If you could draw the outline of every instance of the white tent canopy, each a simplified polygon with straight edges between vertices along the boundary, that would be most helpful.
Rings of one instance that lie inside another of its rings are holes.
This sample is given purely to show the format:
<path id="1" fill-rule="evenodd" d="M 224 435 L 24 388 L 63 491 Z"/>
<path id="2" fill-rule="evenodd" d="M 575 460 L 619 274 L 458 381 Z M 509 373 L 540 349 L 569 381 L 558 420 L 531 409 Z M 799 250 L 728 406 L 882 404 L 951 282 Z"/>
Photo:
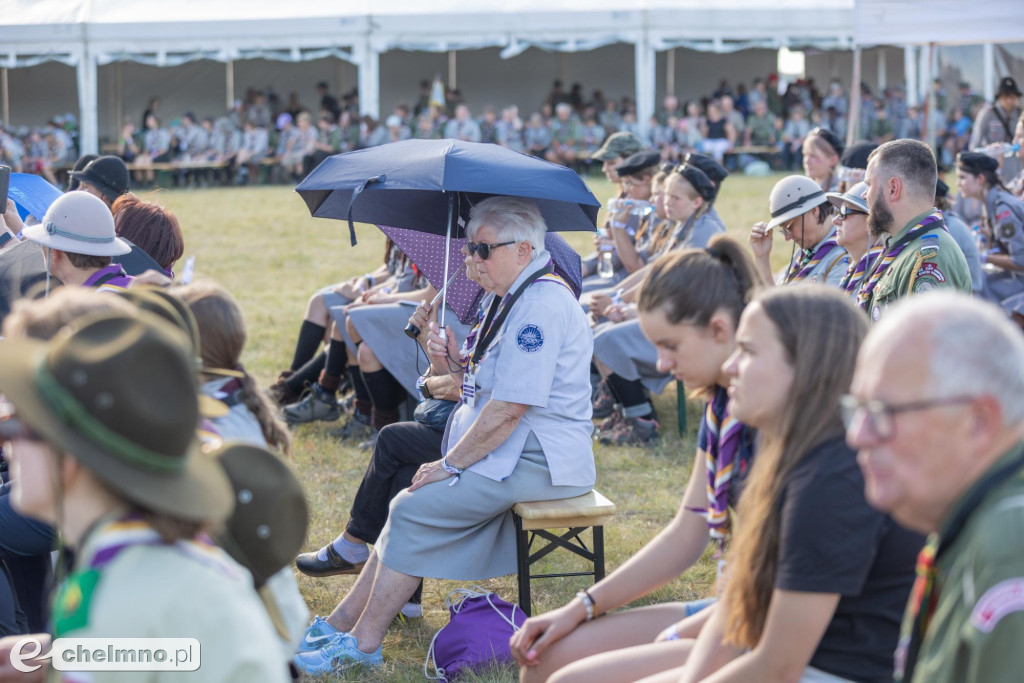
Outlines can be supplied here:
<path id="1" fill-rule="evenodd" d="M 857 0 L 855 8 L 855 39 L 859 46 L 884 45 L 963 44 L 1004 43 L 1024 41 L 1024 2 L 1019 0 L 915 0 Z"/>
<path id="2" fill-rule="evenodd" d="M 511 59 L 532 46 L 549 51 L 579 52 L 617 43 L 633 44 L 638 122 L 645 123 L 654 111 L 656 52 L 679 47 L 722 53 L 750 48 L 809 47 L 826 50 L 849 49 L 853 42 L 854 0 L 716 0 L 634 0 L 509 0 L 500 4 L 455 0 L 387 0 L 320 0 L 315 3 L 283 3 L 278 0 L 0 0 L 0 67 L 17 68 L 54 60 L 76 68 L 83 151 L 95 151 L 97 144 L 97 66 L 122 61 L 169 67 L 201 59 L 225 63 L 246 59 L 268 59 L 296 62 L 334 57 L 357 65 L 361 105 L 367 115 L 380 115 L 380 54 L 395 49 L 438 52 L 499 47 L 503 59 Z"/>

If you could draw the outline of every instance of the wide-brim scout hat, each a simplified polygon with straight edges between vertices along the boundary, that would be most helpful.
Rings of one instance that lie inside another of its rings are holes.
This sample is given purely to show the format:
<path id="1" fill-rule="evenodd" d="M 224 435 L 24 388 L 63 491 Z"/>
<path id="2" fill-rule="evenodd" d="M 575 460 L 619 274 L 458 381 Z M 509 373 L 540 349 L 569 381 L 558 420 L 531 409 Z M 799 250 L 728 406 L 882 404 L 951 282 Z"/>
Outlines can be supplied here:
<path id="1" fill-rule="evenodd" d="M 219 537 L 221 544 L 230 555 L 251 572 L 257 587 L 265 583 L 269 578 L 292 562 L 304 545 L 308 523 L 308 504 L 301 484 L 293 469 L 278 456 L 264 448 L 240 442 L 229 442 L 209 454 L 219 460 L 233 487 L 235 499 L 234 509 Z"/>
<path id="2" fill-rule="evenodd" d="M 84 191 L 71 191 L 57 198 L 46 212 L 41 223 L 23 228 L 23 237 L 42 246 L 70 253 L 97 256 L 115 256 L 129 253 L 131 249 L 129 244 L 116 236 L 113 216 L 102 200 Z"/>
<path id="3" fill-rule="evenodd" d="M 717 195 L 717 188 L 711 180 L 702 170 L 695 166 L 684 163 L 676 168 L 674 172 L 682 176 L 694 189 L 701 198 L 706 202 L 713 201 Z"/>
<path id="4" fill-rule="evenodd" d="M 845 193 L 827 193 L 826 198 L 834 207 L 839 208 L 844 204 L 848 204 L 865 213 L 869 212 L 866 196 L 867 186 L 863 181 L 853 186 Z"/>
<path id="5" fill-rule="evenodd" d="M 156 287 L 138 286 L 119 291 L 118 294 L 126 298 L 142 310 L 158 316 L 185 333 L 189 341 L 191 355 L 195 363 L 194 367 L 197 372 L 235 377 L 242 377 L 243 373 L 234 370 L 203 367 L 200 351 L 200 333 L 198 324 L 191 310 L 183 300 L 162 288 Z M 199 398 L 200 413 L 205 417 L 213 419 L 226 416 L 230 411 L 227 405 L 208 395 L 200 393 Z"/>
<path id="6" fill-rule="evenodd" d="M 229 515 L 234 504 L 230 482 L 219 462 L 200 453 L 196 436 L 198 420 L 197 381 L 186 338 L 181 332 L 148 313 L 138 312 L 132 316 L 109 314 L 87 316 L 66 326 L 48 344 L 26 339 L 8 339 L 0 342 L 0 390 L 16 408 L 20 419 L 58 451 L 67 452 L 121 497 L 146 509 L 188 521 L 221 521 Z"/>
<path id="7" fill-rule="evenodd" d="M 958 166 L 964 170 L 974 175 L 978 175 L 985 172 L 994 172 L 998 170 L 999 166 L 998 160 L 988 154 L 976 152 L 963 152 L 957 155 Z"/>
<path id="8" fill-rule="evenodd" d="M 712 157 L 703 154 L 691 152 L 687 154 L 682 163 L 694 166 L 703 171 L 716 187 L 720 189 L 721 183 L 729 176 L 729 171 Z"/>
<path id="9" fill-rule="evenodd" d="M 793 218 L 801 215 L 820 205 L 828 202 L 823 189 L 811 178 L 801 175 L 791 175 L 779 181 L 774 187 L 770 195 L 769 202 L 770 219 L 767 225 L 769 230 Z"/>
<path id="10" fill-rule="evenodd" d="M 628 157 L 615 167 L 616 174 L 622 177 L 632 176 L 657 166 L 661 159 L 660 153 L 655 151 L 648 152 L 639 152 Z"/>
<path id="11" fill-rule="evenodd" d="M 1019 98 L 1022 94 L 1013 78 L 1008 75 L 1000 80 L 996 93 L 997 98 L 1004 95 L 1011 95 Z"/>
<path id="12" fill-rule="evenodd" d="M 83 170 L 73 170 L 70 175 L 80 182 L 87 182 L 94 186 L 111 202 L 130 190 L 130 174 L 126 164 L 120 157 L 108 155 L 96 158 L 85 166 Z"/>
<path id="13" fill-rule="evenodd" d="M 642 150 L 644 146 L 640 140 L 635 134 L 625 131 L 620 131 L 609 136 L 598 150 L 591 155 L 591 159 L 602 161 L 607 161 L 625 158 Z"/>

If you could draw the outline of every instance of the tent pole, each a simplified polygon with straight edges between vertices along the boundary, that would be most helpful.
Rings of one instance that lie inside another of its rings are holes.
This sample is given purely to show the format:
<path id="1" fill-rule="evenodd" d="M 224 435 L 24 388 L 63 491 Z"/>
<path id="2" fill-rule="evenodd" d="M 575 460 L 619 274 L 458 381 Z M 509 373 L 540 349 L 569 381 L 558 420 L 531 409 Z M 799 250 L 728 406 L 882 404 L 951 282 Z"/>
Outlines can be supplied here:
<path id="1" fill-rule="evenodd" d="M 375 48 L 368 34 L 363 41 L 356 46 L 356 50 L 358 70 L 358 88 L 360 113 L 377 119 L 380 114 L 380 53 Z"/>
<path id="2" fill-rule="evenodd" d="M 448 87 L 453 90 L 457 88 L 457 67 L 456 50 L 449 50 L 448 55 Z"/>
<path id="3" fill-rule="evenodd" d="M 8 71 L 7 66 L 0 68 L 0 118 L 5 126 L 10 126 L 9 94 Z"/>
<path id="4" fill-rule="evenodd" d="M 888 70 L 887 65 L 887 49 L 885 46 L 878 48 L 877 55 L 877 79 L 877 90 L 881 93 L 888 87 L 887 78 L 887 74 Z"/>
<path id="5" fill-rule="evenodd" d="M 226 63 L 226 110 L 230 113 L 234 107 L 234 93 L 235 89 L 234 84 L 234 68 L 233 59 L 229 59 Z"/>
<path id="6" fill-rule="evenodd" d="M 915 46 L 907 44 L 903 47 L 904 57 L 904 75 L 907 99 L 908 106 L 919 106 L 921 99 L 920 95 L 925 87 L 930 87 L 930 84 L 920 84 L 919 82 L 915 59 Z"/>
<path id="7" fill-rule="evenodd" d="M 995 69 L 995 56 L 994 45 L 990 42 L 983 45 L 984 98 L 986 102 L 992 102 L 995 97 L 995 82 L 996 78 Z"/>
<path id="8" fill-rule="evenodd" d="M 850 88 L 850 113 L 847 128 L 846 147 L 850 147 L 858 138 L 861 119 L 861 111 L 862 98 L 860 86 L 861 78 L 861 49 L 859 45 L 855 45 L 854 49 L 853 70 L 852 80 Z"/>
<path id="9" fill-rule="evenodd" d="M 666 95 L 675 95 L 675 72 L 676 68 L 675 59 L 675 48 L 672 48 L 667 51 L 666 62 Z"/>
<path id="10" fill-rule="evenodd" d="M 928 146 L 934 149 L 934 142 L 933 138 L 935 133 L 934 127 L 932 124 L 932 113 L 935 107 L 934 92 L 934 88 L 928 88 L 926 92 L 923 108 L 924 112 L 922 130 L 922 139 Z M 925 82 L 930 83 L 932 80 L 932 66 L 935 49 L 935 43 L 933 42 L 928 44 L 928 65 Z"/>
<path id="11" fill-rule="evenodd" d="M 656 75 L 655 53 L 645 32 L 638 38 L 634 47 L 636 121 L 642 138 L 646 136 L 649 130 L 651 117 L 655 114 L 655 97 Z"/>
<path id="12" fill-rule="evenodd" d="M 114 109 L 116 119 L 114 129 L 118 135 L 120 135 L 124 120 L 123 85 L 122 63 L 119 61 L 114 64 L 115 68 L 114 73 L 115 78 L 114 89 L 115 102 Z"/>

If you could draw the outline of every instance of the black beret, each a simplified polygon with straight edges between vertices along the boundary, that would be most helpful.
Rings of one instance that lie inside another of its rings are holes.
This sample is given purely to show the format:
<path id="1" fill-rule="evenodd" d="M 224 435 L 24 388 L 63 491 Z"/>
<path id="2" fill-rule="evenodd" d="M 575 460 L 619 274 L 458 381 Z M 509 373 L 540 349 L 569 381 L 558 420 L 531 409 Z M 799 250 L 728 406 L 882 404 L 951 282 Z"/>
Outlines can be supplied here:
<path id="1" fill-rule="evenodd" d="M 809 135 L 815 135 L 823 140 L 832 148 L 836 155 L 841 157 L 844 151 L 844 147 L 843 143 L 836 134 L 827 128 L 817 127 L 810 132 Z"/>
<path id="2" fill-rule="evenodd" d="M 660 152 L 655 151 L 639 152 L 632 155 L 627 158 L 621 163 L 615 167 L 615 171 L 620 177 L 625 176 L 631 176 L 657 165 L 661 160 Z"/>
<path id="3" fill-rule="evenodd" d="M 958 155 L 958 165 L 966 171 L 976 175 L 985 172 L 995 172 L 999 166 L 998 160 L 984 153 L 968 152 L 963 152 Z"/>
<path id="4" fill-rule="evenodd" d="M 935 196 L 939 198 L 944 198 L 948 196 L 949 191 L 949 187 L 941 178 L 937 178 Z"/>
<path id="5" fill-rule="evenodd" d="M 866 141 L 859 141 L 850 146 L 842 155 L 840 164 L 846 168 L 861 169 L 866 169 L 869 155 L 878 147 L 878 144 Z"/>
<path id="6" fill-rule="evenodd" d="M 709 178 L 716 188 L 720 188 L 722 181 L 729 175 L 729 171 L 714 159 L 706 155 L 695 153 L 688 153 L 684 159 L 684 163 L 695 167 L 701 170 Z"/>
<path id="7" fill-rule="evenodd" d="M 717 194 L 717 188 L 705 172 L 693 165 L 685 163 L 676 168 L 675 172 L 682 176 L 694 189 L 701 198 L 705 201 L 713 201 Z"/>

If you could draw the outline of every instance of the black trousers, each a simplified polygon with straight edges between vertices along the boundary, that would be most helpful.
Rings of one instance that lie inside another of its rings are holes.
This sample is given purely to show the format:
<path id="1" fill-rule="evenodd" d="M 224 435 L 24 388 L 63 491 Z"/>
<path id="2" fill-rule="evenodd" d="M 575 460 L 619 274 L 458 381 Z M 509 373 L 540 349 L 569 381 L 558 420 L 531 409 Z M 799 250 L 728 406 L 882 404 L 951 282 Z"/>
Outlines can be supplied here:
<path id="1" fill-rule="evenodd" d="M 352 505 L 346 531 L 351 535 L 369 544 L 375 544 L 387 520 L 390 501 L 401 491 L 409 487 L 416 472 L 421 465 L 441 459 L 442 433 L 417 422 L 401 422 L 386 426 L 379 433 L 374 451 Z"/>

